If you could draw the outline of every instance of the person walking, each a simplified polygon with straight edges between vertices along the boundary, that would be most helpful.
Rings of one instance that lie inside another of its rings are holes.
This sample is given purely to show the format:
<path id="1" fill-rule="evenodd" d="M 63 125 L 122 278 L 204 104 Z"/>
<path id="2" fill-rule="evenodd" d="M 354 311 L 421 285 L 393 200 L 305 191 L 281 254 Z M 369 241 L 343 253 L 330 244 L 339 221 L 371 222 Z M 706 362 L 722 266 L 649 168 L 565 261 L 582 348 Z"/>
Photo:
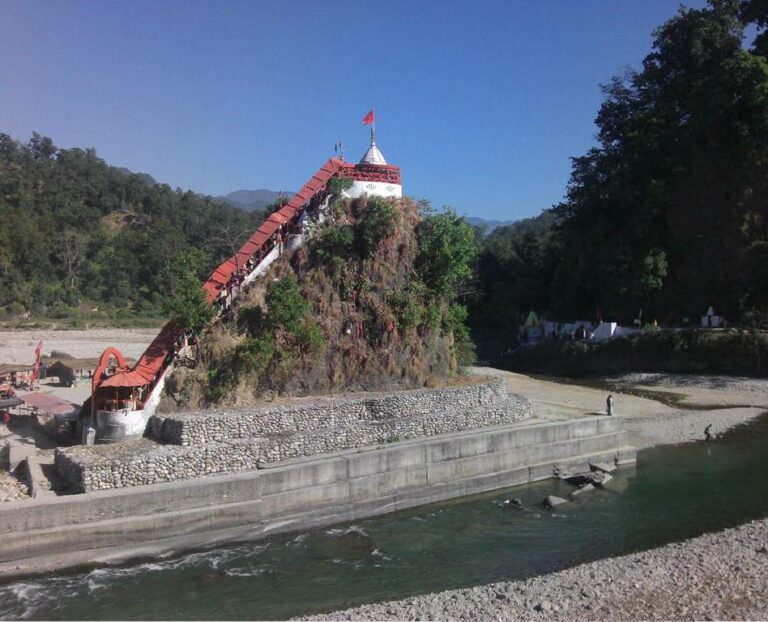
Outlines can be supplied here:
<path id="1" fill-rule="evenodd" d="M 711 422 L 710 424 L 706 426 L 704 432 L 705 438 L 705 442 L 710 442 L 708 441 L 712 440 L 712 436 L 710 432 L 712 426 Z"/>
<path id="2" fill-rule="evenodd" d="M 612 395 L 609 394 L 606 401 L 606 413 L 609 417 L 613 415 L 613 400 Z"/>

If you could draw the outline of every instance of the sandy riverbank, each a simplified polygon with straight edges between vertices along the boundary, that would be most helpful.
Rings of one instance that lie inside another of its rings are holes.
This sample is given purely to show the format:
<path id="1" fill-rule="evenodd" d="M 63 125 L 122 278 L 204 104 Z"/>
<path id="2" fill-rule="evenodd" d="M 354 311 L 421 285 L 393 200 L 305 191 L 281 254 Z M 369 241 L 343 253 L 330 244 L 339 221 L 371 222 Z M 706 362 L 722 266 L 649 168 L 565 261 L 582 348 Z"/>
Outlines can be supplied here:
<path id="1" fill-rule="evenodd" d="M 121 350 L 124 356 L 135 359 L 139 357 L 160 330 L 156 328 L 113 329 L 104 328 L 82 330 L 0 330 L 0 363 L 9 363 L 32 364 L 34 360 L 34 350 L 42 336 L 44 340 L 43 354 L 48 355 L 53 351 L 64 352 L 76 358 L 97 358 L 108 346 L 114 346 Z"/>
<path id="2" fill-rule="evenodd" d="M 768 379 L 756 379 L 741 377 L 652 374 L 627 374 L 604 379 L 622 390 L 640 392 L 641 395 L 613 392 L 615 414 L 623 419 L 631 444 L 638 448 L 664 444 L 704 440 L 704 428 L 712 423 L 711 433 L 716 436 L 734 426 L 748 421 L 768 410 Z M 503 376 L 507 379 L 509 392 L 522 394 L 533 403 L 533 417 L 545 419 L 561 419 L 605 413 L 605 402 L 609 390 L 539 378 L 488 368 L 477 367 L 472 370 L 479 374 Z M 645 392 L 651 393 L 654 397 L 642 396 Z"/>
<path id="3" fill-rule="evenodd" d="M 606 559 L 523 581 L 507 582 L 420 596 L 403 600 L 370 605 L 310 618 L 332 620 L 572 620 L 687 619 L 710 620 L 768 620 L 768 520 L 761 520 L 723 531 L 631 555 Z"/>

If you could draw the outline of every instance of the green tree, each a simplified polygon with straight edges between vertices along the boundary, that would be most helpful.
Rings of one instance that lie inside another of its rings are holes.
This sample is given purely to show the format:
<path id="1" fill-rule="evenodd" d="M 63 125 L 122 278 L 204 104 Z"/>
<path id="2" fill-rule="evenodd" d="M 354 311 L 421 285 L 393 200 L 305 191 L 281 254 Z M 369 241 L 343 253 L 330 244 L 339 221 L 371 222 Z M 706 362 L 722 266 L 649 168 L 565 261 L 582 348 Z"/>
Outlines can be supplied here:
<path id="1" fill-rule="evenodd" d="M 370 197 L 357 223 L 355 231 L 362 257 L 370 257 L 382 241 L 394 235 L 402 220 L 400 212 L 394 203 L 381 197 Z"/>
<path id="2" fill-rule="evenodd" d="M 171 284 L 170 295 L 166 298 L 163 308 L 165 314 L 182 328 L 196 334 L 201 332 L 213 318 L 214 313 L 212 307 L 207 302 L 200 279 L 197 275 L 206 258 L 201 251 L 193 249 L 185 253 L 178 254 L 170 268 Z"/>
<path id="3" fill-rule="evenodd" d="M 766 303 L 765 288 L 752 280 L 755 245 L 766 237 L 764 200 L 768 178 L 768 69 L 765 58 L 742 49 L 743 28 L 736 1 L 718 1 L 703 9 L 684 9 L 656 31 L 652 52 L 645 58 L 641 71 L 624 74 L 605 87 L 606 98 L 597 117 L 599 146 L 575 160 L 566 203 L 559 208 L 563 257 L 553 283 L 559 311 L 570 316 L 589 314 L 598 306 L 611 315 L 628 318 L 652 286 L 656 308 L 679 316 L 694 314 L 713 300 L 729 316 L 737 315 L 744 300 Z M 663 249 L 663 255 L 648 256 L 648 248 Z"/>
<path id="4" fill-rule="evenodd" d="M 426 216 L 420 223 L 419 234 L 420 255 L 417 262 L 418 268 L 426 285 L 440 295 L 456 295 L 460 285 L 468 281 L 472 275 L 472 263 L 477 251 L 474 231 L 470 225 L 452 209 L 446 208 L 443 212 Z"/>
<path id="5" fill-rule="evenodd" d="M 305 319 L 310 308 L 309 304 L 303 297 L 294 277 L 289 276 L 270 283 L 267 288 L 265 300 L 267 306 L 266 325 L 270 330 L 281 329 L 293 334 L 298 333 L 302 323 Z"/>

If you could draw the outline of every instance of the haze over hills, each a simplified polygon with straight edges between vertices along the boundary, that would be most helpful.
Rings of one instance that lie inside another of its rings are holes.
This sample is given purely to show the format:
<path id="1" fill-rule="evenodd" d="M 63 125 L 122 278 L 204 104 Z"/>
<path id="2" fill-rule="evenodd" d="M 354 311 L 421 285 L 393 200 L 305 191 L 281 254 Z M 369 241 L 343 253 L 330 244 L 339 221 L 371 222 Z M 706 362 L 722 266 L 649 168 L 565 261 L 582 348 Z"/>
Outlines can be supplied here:
<path id="1" fill-rule="evenodd" d="M 489 220 L 478 217 L 468 216 L 464 216 L 467 223 L 474 227 L 486 228 L 486 234 L 491 232 L 496 228 L 513 224 L 518 221 L 512 220 L 507 220 L 503 221 L 497 220 Z"/>
<path id="2" fill-rule="evenodd" d="M 275 202 L 281 196 L 284 198 L 290 198 L 295 193 L 291 192 L 281 192 L 265 189 L 258 189 L 254 190 L 240 190 L 234 191 L 224 196 L 216 197 L 221 200 L 232 206 L 245 211 L 252 211 L 259 210 Z"/>

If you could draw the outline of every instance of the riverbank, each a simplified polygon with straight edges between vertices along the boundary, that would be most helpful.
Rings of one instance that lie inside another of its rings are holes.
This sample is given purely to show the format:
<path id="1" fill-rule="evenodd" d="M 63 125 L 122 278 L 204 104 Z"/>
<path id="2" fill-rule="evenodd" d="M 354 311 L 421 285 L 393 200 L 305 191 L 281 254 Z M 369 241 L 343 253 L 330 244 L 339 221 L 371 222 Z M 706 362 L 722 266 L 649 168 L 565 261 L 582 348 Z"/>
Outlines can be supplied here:
<path id="1" fill-rule="evenodd" d="M 613 393 L 615 414 L 624 421 L 624 428 L 629 434 L 629 443 L 638 449 L 663 444 L 673 444 L 703 440 L 705 427 L 712 423 L 711 434 L 717 437 L 736 425 L 750 421 L 768 410 L 768 379 L 728 376 L 669 374 L 626 374 L 589 379 L 589 384 L 579 384 L 586 381 L 537 377 L 484 367 L 474 367 L 471 372 L 488 376 L 497 376 L 506 378 L 509 391 L 526 397 L 532 404 L 532 417 L 537 419 L 560 420 L 591 414 L 604 414 L 606 397 L 609 393 Z"/>
<path id="2" fill-rule="evenodd" d="M 501 582 L 521 581 L 612 557 L 624 556 L 768 518 L 768 489 L 763 481 L 768 470 L 768 418 L 762 416 L 756 422 L 741 426 L 713 443 L 700 442 L 652 447 L 639 453 L 637 467 L 618 468 L 611 483 L 579 497 L 551 512 L 543 509 L 540 502 L 549 494 L 569 498 L 574 486 L 557 478 L 365 519 L 358 519 L 323 529 L 309 528 L 236 546 L 221 544 L 210 551 L 182 554 L 179 549 L 167 556 L 147 551 L 146 563 L 114 567 L 104 564 L 94 569 L 0 582 L 0 618 L 5 619 L 174 619 L 287 619 L 294 616 L 317 615 L 364 605 Z M 143 504 L 157 535 L 156 506 Z M 513 497 L 522 501 L 522 510 L 503 502 Z M 47 510 L 30 510 L 28 516 L 44 518 Z M 176 490 L 176 485 L 161 485 L 165 496 Z M 599 422 L 619 423 L 621 419 L 601 416 Z M 186 521 L 190 514 L 180 507 L 179 518 Z M 261 524 L 257 516 L 249 514 L 252 525 Z M 108 519 L 95 528 L 99 530 L 114 522 Z M 228 503 L 226 512 L 241 504 Z"/>
<path id="3" fill-rule="evenodd" d="M 118 347 L 127 358 L 138 359 L 158 332 L 158 328 L 103 328 L 60 330 L 46 328 L 32 329 L 0 330 L 0 363 L 32 364 L 34 360 L 34 352 L 39 340 L 43 338 L 43 355 L 49 355 L 54 351 L 65 353 L 75 358 L 98 358 L 106 348 L 113 346 Z"/>
<path id="4" fill-rule="evenodd" d="M 738 527 L 631 555 L 606 559 L 523 581 L 498 583 L 360 607 L 304 619 L 323 620 L 461 620 L 518 619 L 541 620 L 566 619 L 679 619 L 768 620 L 768 520 L 758 520 Z"/>
<path id="5" fill-rule="evenodd" d="M 768 520 L 762 520 L 632 555 L 605 559 L 523 581 L 506 582 L 424 595 L 408 599 L 368 605 L 305 619 L 349 620 L 444 619 L 768 619 Z M 740 424 L 747 423 L 768 410 L 768 380 L 743 377 L 637 373 L 605 377 L 589 386 L 559 379 L 540 378 L 488 368 L 475 368 L 473 372 L 504 377 L 510 389 L 530 399 L 534 418 L 561 420 L 591 411 L 596 414 L 603 409 L 608 387 L 613 392 L 616 411 L 636 448 L 701 441 L 707 424 L 715 438 Z"/>

